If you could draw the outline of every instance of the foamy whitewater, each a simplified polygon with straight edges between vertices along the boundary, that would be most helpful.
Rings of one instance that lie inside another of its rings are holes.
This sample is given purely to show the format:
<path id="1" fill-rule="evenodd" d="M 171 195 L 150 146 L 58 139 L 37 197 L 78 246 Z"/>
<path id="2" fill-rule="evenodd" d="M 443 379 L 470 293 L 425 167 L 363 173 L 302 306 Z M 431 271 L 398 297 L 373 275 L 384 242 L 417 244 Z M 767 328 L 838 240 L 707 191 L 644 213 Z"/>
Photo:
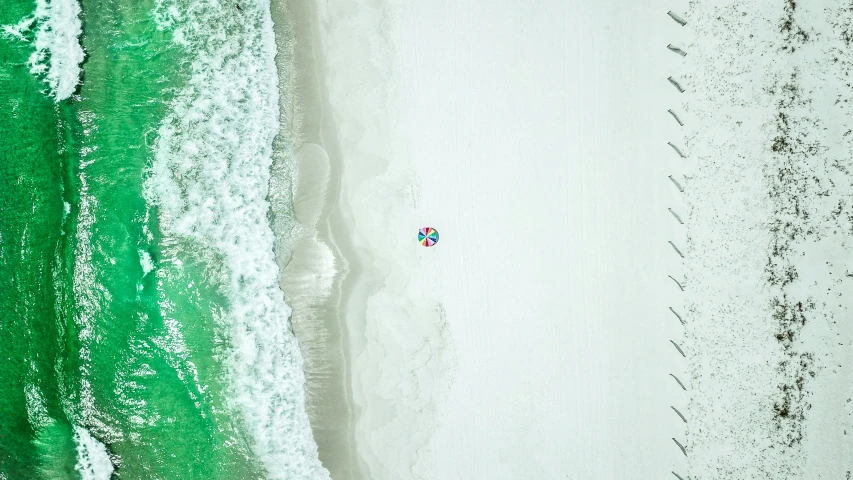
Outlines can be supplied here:
<path id="1" fill-rule="evenodd" d="M 151 176 L 146 184 L 146 199 L 160 207 L 162 230 L 170 235 L 186 238 L 202 249 L 214 251 L 225 262 L 230 310 L 224 320 L 233 346 L 227 362 L 231 393 L 229 406 L 244 421 L 253 441 L 253 450 L 266 467 L 268 479 L 329 479 L 328 472 L 321 466 L 305 409 L 303 361 L 289 326 L 290 311 L 278 285 L 278 269 L 273 252 L 274 238 L 268 220 L 269 205 L 267 199 L 273 140 L 278 130 L 278 80 L 274 59 L 276 50 L 269 6 L 266 1 L 242 2 L 239 16 L 231 4 L 201 0 L 182 13 L 170 2 L 158 3 L 157 19 L 165 26 L 178 17 L 182 20 L 173 37 L 192 60 L 190 82 L 177 96 L 159 130 Z"/>
<path id="2" fill-rule="evenodd" d="M 81 474 L 82 480 L 108 480 L 110 479 L 114 469 L 105 446 L 92 437 L 88 430 L 78 426 L 74 426 L 74 438 L 77 448 L 78 459 L 75 469 Z"/>
<path id="3" fill-rule="evenodd" d="M 80 74 L 80 65 L 86 57 L 78 39 L 82 32 L 82 25 L 79 16 L 81 12 L 80 6 L 76 0 L 37 0 L 34 17 L 25 20 L 15 26 L 5 28 L 5 33 L 21 37 L 27 31 L 35 27 L 34 51 L 29 60 L 31 72 L 37 75 L 44 75 L 44 80 L 50 87 L 52 96 L 58 101 L 65 100 L 73 94 L 79 84 Z"/>

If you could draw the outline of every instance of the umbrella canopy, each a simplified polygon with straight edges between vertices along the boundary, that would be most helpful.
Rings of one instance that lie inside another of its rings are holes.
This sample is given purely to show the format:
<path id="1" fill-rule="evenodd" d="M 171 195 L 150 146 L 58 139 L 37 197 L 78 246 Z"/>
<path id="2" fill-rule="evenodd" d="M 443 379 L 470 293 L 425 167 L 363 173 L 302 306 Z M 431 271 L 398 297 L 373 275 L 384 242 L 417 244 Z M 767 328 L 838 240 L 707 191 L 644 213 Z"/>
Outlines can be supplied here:
<path id="1" fill-rule="evenodd" d="M 438 231 L 431 227 L 424 227 L 419 230 L 418 235 L 418 239 L 421 244 L 426 247 L 430 247 L 437 243 L 439 236 Z"/>

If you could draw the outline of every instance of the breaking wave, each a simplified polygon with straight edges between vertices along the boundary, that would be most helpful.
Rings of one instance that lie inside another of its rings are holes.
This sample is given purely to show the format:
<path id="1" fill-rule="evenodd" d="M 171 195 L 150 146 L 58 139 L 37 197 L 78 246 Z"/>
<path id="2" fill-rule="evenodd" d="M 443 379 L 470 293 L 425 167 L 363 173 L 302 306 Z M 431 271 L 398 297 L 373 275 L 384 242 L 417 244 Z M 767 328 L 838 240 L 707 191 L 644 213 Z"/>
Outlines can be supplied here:
<path id="1" fill-rule="evenodd" d="M 73 437 L 77 447 L 78 460 L 75 469 L 81 474 L 82 480 L 110 480 L 114 469 L 106 448 L 103 444 L 99 442 L 84 428 L 75 425 Z"/>
<path id="2" fill-rule="evenodd" d="M 86 57 L 79 40 L 82 30 L 82 24 L 80 18 L 81 9 L 77 0 L 37 0 L 34 14 L 15 25 L 3 26 L 3 32 L 6 36 L 20 40 L 32 40 L 35 50 L 29 58 L 30 73 L 42 76 L 50 88 L 52 96 L 58 101 L 65 100 L 73 94 L 79 84 L 81 70 L 80 65 Z"/>
<path id="3" fill-rule="evenodd" d="M 241 9 L 211 0 L 195 1 L 186 9 L 167 0 L 158 2 L 155 16 L 163 29 L 174 27 L 173 41 L 184 48 L 189 58 L 189 80 L 170 105 L 170 112 L 159 128 L 150 176 L 146 183 L 146 199 L 159 207 L 161 230 L 165 235 L 183 238 L 201 250 L 214 252 L 227 273 L 224 283 L 229 305 L 224 332 L 232 343 L 227 360 L 230 408 L 242 419 L 252 443 L 253 450 L 266 468 L 268 478 L 329 479 L 328 473 L 320 464 L 305 407 L 303 361 L 289 324 L 290 308 L 286 305 L 278 283 L 279 273 L 273 251 L 274 237 L 268 221 L 269 204 L 267 198 L 274 137 L 278 131 L 278 79 L 274 58 L 276 50 L 269 4 L 263 0 L 241 2 Z"/>

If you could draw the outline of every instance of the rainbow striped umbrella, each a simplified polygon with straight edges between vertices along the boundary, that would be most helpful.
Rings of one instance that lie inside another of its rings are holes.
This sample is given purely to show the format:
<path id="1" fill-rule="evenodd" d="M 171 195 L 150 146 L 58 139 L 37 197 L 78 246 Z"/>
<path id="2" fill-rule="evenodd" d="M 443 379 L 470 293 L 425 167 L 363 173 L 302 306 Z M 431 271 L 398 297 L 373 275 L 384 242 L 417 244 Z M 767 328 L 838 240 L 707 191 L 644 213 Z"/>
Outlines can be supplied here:
<path id="1" fill-rule="evenodd" d="M 419 230 L 418 235 L 418 239 L 421 244 L 426 247 L 430 247 L 437 243 L 439 236 L 438 232 L 434 228 L 428 227 L 424 227 Z"/>

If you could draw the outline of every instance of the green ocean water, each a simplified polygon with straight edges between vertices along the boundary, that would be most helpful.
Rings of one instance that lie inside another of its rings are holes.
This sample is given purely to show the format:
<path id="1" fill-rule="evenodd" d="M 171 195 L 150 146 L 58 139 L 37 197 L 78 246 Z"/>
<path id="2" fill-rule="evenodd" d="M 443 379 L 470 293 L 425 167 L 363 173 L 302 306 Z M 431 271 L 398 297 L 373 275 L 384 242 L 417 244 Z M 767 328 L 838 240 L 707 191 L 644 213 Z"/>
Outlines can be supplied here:
<path id="1" fill-rule="evenodd" d="M 41 460 L 37 447 L 37 434 L 28 417 L 26 386 L 34 381 L 41 387 L 47 412 L 61 424 L 69 424 L 60 402 L 60 373 L 54 370 L 62 358 L 64 324 L 56 312 L 65 308 L 61 296 L 59 265 L 61 261 L 62 189 L 66 159 L 59 152 L 65 136 L 60 126 L 60 119 L 69 113 L 42 94 L 43 84 L 32 76 L 26 63 L 31 51 L 25 46 L 4 41 L 0 45 L 0 90 L 3 104 L 0 110 L 0 130 L 4 138 L 0 145 L 0 199 L 2 206 L 0 217 L 0 282 L 3 294 L 0 298 L 0 356 L 4 363 L 0 373 L 0 468 L 9 478 L 25 478 Z M 32 12 L 33 2 L 16 1 L 6 2 L 0 12 L 0 24 L 13 24 Z M 59 433 L 54 445 L 65 443 L 69 447 L 70 436 Z M 52 458 L 67 469 L 69 458 Z"/>
<path id="2" fill-rule="evenodd" d="M 6 365 L 0 371 L 0 478 L 197 478 L 202 479 L 323 478 L 301 403 L 301 360 L 287 349 L 296 344 L 288 337 L 268 345 L 256 339 L 255 356 L 236 354 L 233 323 L 248 331 L 269 316 L 286 327 L 287 313 L 279 293 L 267 288 L 278 312 L 245 313 L 240 286 L 250 284 L 255 292 L 270 283 L 266 250 L 244 256 L 261 266 L 237 274 L 236 251 L 211 228 L 182 228 L 175 212 L 187 212 L 199 183 L 204 186 L 207 165 L 221 160 L 232 176 L 257 176 L 269 166 L 241 166 L 234 159 L 258 134 L 228 127 L 255 110 L 246 94 L 215 105 L 193 98 L 206 78 L 200 64 L 219 64 L 256 53 L 263 63 L 237 62 L 250 71 L 267 66 L 271 57 L 258 43 L 269 30 L 267 4 L 246 2 L 241 8 L 212 2 L 181 0 L 169 1 L 81 0 L 83 33 L 79 40 L 86 54 L 76 95 L 60 101 L 53 99 L 44 74 L 33 73 L 28 61 L 33 52 L 34 27 L 21 37 L 0 36 L 0 200 L 0 283 L 0 356 Z M 231 142 L 201 155 L 174 156 L 160 136 L 170 124 L 180 123 L 185 133 L 201 119 L 180 120 L 182 102 L 193 106 L 185 115 L 221 115 L 223 128 L 211 128 L 191 142 Z M 15 25 L 32 16 L 38 4 L 31 0 L 6 0 L 0 12 L 0 25 Z M 158 160 L 179 187 L 176 202 L 161 194 L 152 168 Z M 245 380 L 267 374 L 256 358 L 293 361 L 274 382 Z M 251 402 L 237 402 L 242 384 L 255 389 L 261 411 L 251 411 Z M 242 196 L 239 201 L 256 203 L 250 211 L 266 215 L 262 197 Z M 297 387 L 268 393 L 264 387 L 280 383 Z M 238 225 L 244 215 L 212 225 Z M 252 241 L 264 247 L 268 228 Z M 202 18 L 211 25 L 185 25 L 193 18 Z M 206 32 L 220 42 L 193 40 Z M 275 106 L 276 97 L 253 101 Z M 222 58 L 203 59 L 217 52 L 227 52 Z M 280 414 L 281 421 L 256 421 Z M 283 441 L 268 424 L 280 429 Z"/>

